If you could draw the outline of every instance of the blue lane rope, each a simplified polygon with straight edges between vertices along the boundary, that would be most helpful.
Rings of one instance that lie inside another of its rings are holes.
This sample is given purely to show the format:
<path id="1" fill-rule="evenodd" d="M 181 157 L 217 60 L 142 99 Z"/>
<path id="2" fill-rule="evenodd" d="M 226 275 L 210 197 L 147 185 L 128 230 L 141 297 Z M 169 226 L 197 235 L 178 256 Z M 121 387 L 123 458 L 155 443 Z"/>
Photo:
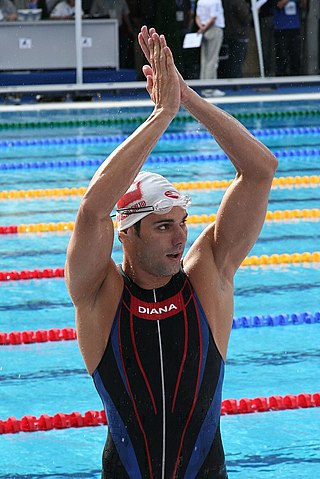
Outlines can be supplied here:
<path id="1" fill-rule="evenodd" d="M 251 328 L 269 326 L 276 326 L 297 325 L 306 323 L 309 324 L 320 323 L 320 311 L 313 314 L 309 312 L 305 312 L 288 314 L 271 315 L 271 314 L 266 315 L 244 316 L 233 319 L 232 329 L 247 328 Z"/>
<path id="2" fill-rule="evenodd" d="M 77 137 L 55 138 L 11 140 L 0 140 L 0 148 L 17 147 L 42 146 L 55 146 L 81 144 L 116 143 L 122 143 L 129 135 L 114 135 L 110 136 L 99 136 Z M 318 134 L 320 133 L 320 127 L 288 127 L 286 128 L 258 129 L 249 130 L 255 137 L 274 136 L 303 135 Z M 197 140 L 204 139 L 212 139 L 212 135 L 206 131 L 200 131 L 196 132 L 166 133 L 162 135 L 161 140 L 166 141 Z"/>
<path id="3" fill-rule="evenodd" d="M 99 166 L 104 162 L 104 158 L 102 159 L 72 160 L 42 161 L 30 162 L 14 162 L 0 163 L 0 170 L 40 169 L 57 168 L 83 167 L 94 166 Z M 177 155 L 149 156 L 145 162 L 149 164 L 166 163 L 178 163 L 199 162 L 222 161 L 229 159 L 224 153 L 215 153 L 217 154 L 199 155 Z M 272 150 L 274 155 L 279 159 L 304 158 L 304 161 L 309 160 L 316 156 L 320 156 L 320 148 L 304 148 L 302 149 L 278 150 Z"/>

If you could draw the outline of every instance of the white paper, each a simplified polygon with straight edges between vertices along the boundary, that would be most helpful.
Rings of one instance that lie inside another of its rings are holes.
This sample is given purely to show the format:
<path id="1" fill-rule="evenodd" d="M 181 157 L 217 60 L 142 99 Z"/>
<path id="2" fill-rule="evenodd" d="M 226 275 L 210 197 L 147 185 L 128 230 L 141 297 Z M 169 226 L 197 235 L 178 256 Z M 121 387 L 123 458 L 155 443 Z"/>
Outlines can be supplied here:
<path id="1" fill-rule="evenodd" d="M 202 34 L 200 33 L 189 33 L 185 35 L 183 43 L 183 48 L 197 48 L 201 46 L 202 36 Z"/>
<path id="2" fill-rule="evenodd" d="M 32 47 L 32 39 L 30 38 L 19 38 L 19 48 L 22 49 L 31 49 Z"/>

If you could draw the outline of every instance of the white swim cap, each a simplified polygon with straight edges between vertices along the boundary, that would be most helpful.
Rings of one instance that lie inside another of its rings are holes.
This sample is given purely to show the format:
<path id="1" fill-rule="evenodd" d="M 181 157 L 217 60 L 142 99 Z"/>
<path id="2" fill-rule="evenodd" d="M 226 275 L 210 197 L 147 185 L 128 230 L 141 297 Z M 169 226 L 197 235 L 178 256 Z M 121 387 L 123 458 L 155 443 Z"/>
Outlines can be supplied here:
<path id="1" fill-rule="evenodd" d="M 186 209 L 191 203 L 191 197 L 184 195 L 180 195 L 179 191 L 165 178 L 159 174 L 147 172 L 140 172 L 126 193 L 121 197 L 117 203 L 117 214 L 118 232 L 130 227 L 151 213 L 162 214 L 168 213 L 174 206 L 180 206 Z"/>

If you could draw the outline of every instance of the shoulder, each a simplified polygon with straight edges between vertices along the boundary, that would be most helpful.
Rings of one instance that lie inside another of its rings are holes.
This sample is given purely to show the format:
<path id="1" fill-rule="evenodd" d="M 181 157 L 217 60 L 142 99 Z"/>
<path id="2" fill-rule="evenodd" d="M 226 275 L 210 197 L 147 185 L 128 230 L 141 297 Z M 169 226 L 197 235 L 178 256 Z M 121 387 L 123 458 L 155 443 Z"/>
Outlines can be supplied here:
<path id="1" fill-rule="evenodd" d="M 203 284 L 202 279 L 208 276 L 216 275 L 217 273 L 215 264 L 213 251 L 214 233 L 215 225 L 213 224 L 208 226 L 194 242 L 190 248 L 184 260 L 184 270 L 195 286 L 194 282 Z"/>
<path id="2" fill-rule="evenodd" d="M 212 223 L 204 229 L 197 239 L 194 242 L 190 248 L 184 260 L 184 270 L 191 280 L 194 286 L 201 289 L 208 289 L 208 284 L 212 284 L 215 290 L 220 287 L 224 290 L 229 285 L 233 285 L 234 273 L 233 268 L 229 268 L 229 262 L 228 253 L 227 251 L 222 262 L 217 263 L 215 255 L 215 250 L 217 249 L 219 241 L 216 236 L 216 224 Z"/>
<path id="3" fill-rule="evenodd" d="M 184 262 L 184 269 L 200 302 L 217 346 L 223 358 L 226 358 L 228 343 L 232 324 L 233 312 L 233 296 L 234 292 L 233 283 L 233 277 L 229 277 L 217 269 L 215 261 L 211 238 L 214 233 L 214 225 L 210 225 L 200 236 L 191 247 Z"/>

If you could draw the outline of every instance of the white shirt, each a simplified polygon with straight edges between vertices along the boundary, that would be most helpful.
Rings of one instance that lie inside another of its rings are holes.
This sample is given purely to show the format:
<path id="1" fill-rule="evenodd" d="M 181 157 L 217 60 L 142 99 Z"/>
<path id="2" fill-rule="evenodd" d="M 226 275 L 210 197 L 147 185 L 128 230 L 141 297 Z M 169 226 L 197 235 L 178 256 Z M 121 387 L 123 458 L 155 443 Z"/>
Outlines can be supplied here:
<path id="1" fill-rule="evenodd" d="M 75 7 L 71 7 L 66 1 L 61 1 L 55 6 L 50 15 L 51 18 L 62 18 L 73 17 L 75 14 Z"/>
<path id="2" fill-rule="evenodd" d="M 212 17 L 216 17 L 216 22 L 215 20 L 214 26 L 221 28 L 224 28 L 225 26 L 224 12 L 221 0 L 199 0 L 197 6 L 196 14 L 199 18 L 202 24 L 205 25 Z"/>

